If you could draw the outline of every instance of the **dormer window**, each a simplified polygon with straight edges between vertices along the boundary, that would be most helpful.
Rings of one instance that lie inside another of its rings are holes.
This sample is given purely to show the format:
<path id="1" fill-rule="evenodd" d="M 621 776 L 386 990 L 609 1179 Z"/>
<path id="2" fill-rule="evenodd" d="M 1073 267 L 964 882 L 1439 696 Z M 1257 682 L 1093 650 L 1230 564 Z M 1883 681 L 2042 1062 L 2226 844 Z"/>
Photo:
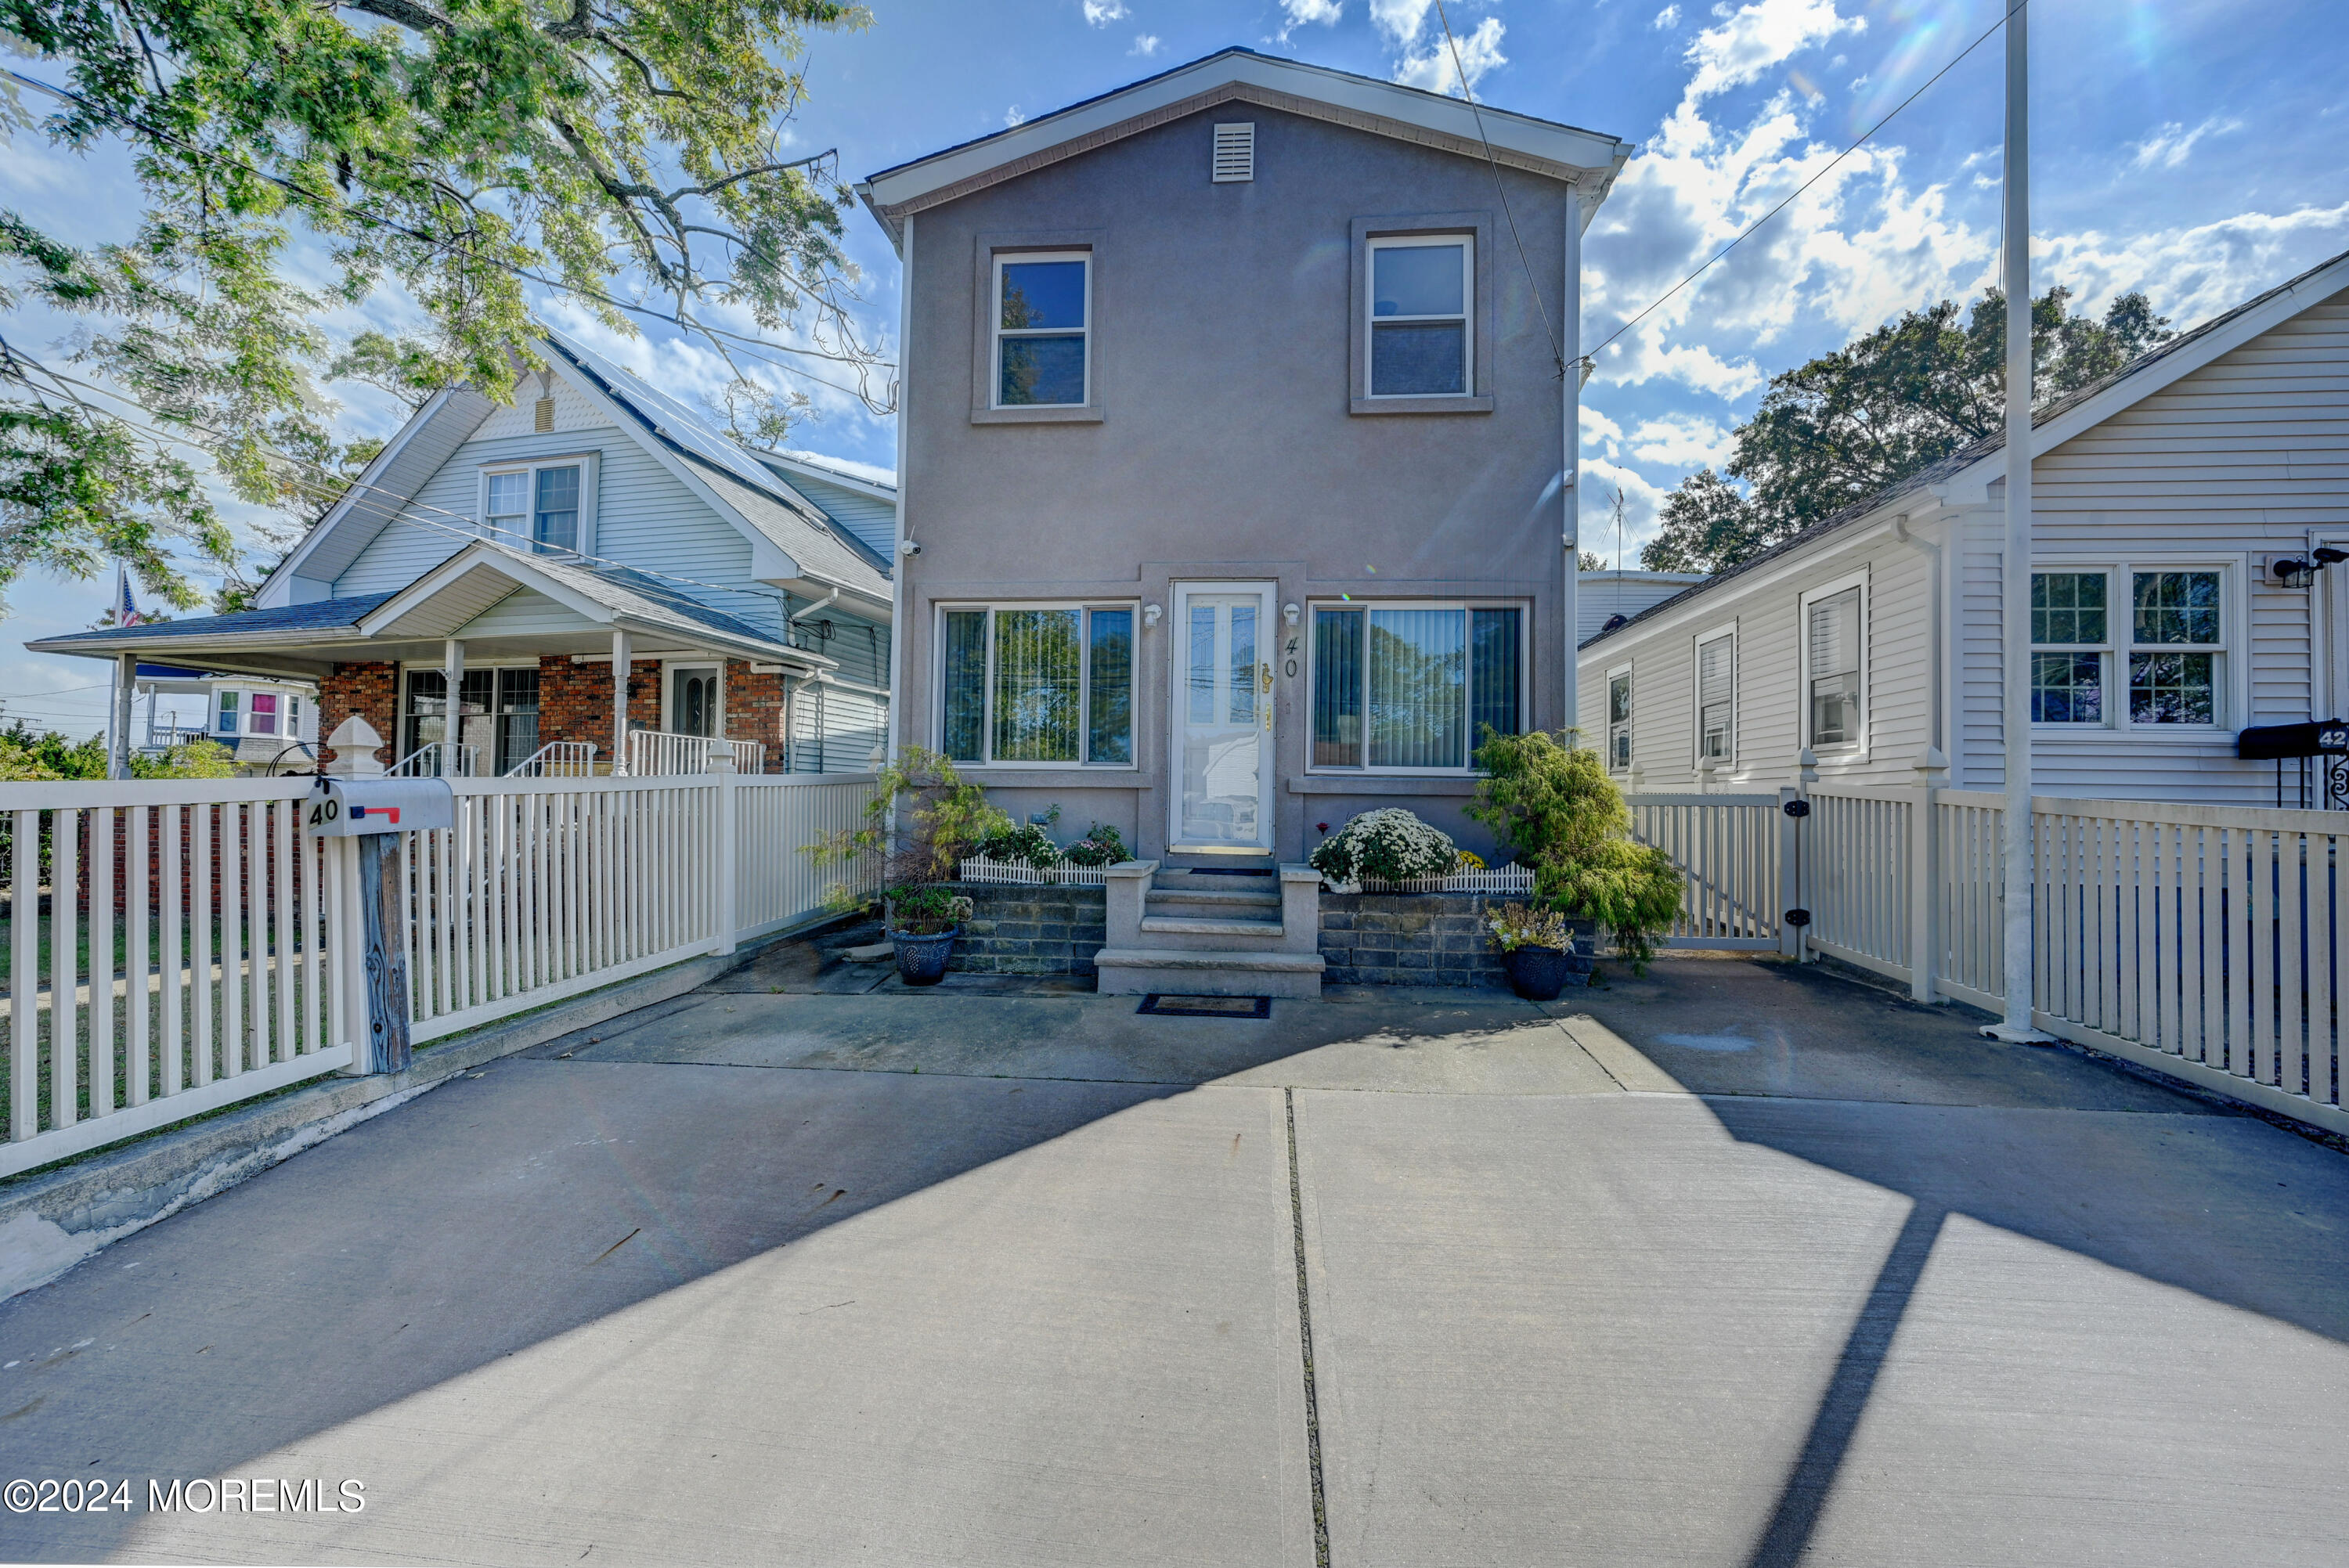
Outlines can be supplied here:
<path id="1" fill-rule="evenodd" d="M 994 407 L 1000 408 L 1086 405 L 1089 400 L 1090 356 L 1091 255 L 1082 252 L 1015 253 L 997 256 L 994 270 L 995 367 Z"/>

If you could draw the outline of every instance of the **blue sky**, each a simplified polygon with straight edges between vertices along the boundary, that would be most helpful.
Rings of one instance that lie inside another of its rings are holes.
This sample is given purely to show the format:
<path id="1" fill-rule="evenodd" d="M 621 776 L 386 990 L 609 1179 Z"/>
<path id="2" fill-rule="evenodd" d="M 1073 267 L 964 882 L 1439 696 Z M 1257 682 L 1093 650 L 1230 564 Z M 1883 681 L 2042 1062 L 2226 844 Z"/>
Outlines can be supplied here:
<path id="1" fill-rule="evenodd" d="M 2041 0 L 2033 8 L 2033 250 L 2036 287 L 2064 281 L 2087 306 L 2139 287 L 2183 327 L 2349 247 L 2349 36 L 2336 0 Z M 1992 26 L 2003 0 L 1764 0 L 1713 5 L 1641 0 L 1445 0 L 1477 95 L 1487 102 L 1612 133 L 1641 148 L 1597 221 L 1588 248 L 1586 343 L 1597 343 L 1798 185 Z M 1974 294 L 1998 267 L 2002 42 L 1993 36 L 1721 265 L 1608 347 L 1586 395 L 1585 544 L 1613 559 L 1612 490 L 1623 491 L 1628 554 L 1652 531 L 1655 504 L 1689 470 L 1722 459 L 1729 428 L 1752 409 L 1767 378 L 1916 304 Z M 875 0 L 870 29 L 813 36 L 799 146 L 839 149 L 843 172 L 855 178 L 1234 44 L 1456 92 L 1433 0 L 1023 0 L 982 4 Z M 26 581 L 12 594 L 0 673 L 5 712 L 83 732 L 102 723 L 101 666 L 23 654 L 21 639 L 88 625 L 111 585 Z M 69 154 L 19 133 L 0 163 L 0 202 L 83 242 L 123 236 L 135 197 L 118 151 Z M 822 388 L 794 445 L 876 465 L 891 462 L 891 422 Z M 618 340 L 555 306 L 552 312 L 621 360 L 688 396 L 723 379 L 708 352 L 669 340 Z M 895 263 L 875 224 L 859 211 L 848 222 L 872 340 L 885 347 L 895 319 Z M 385 430 L 397 411 L 355 394 L 344 412 L 354 431 Z M 19 316 L 4 323 L 11 338 L 47 347 L 64 324 Z M 408 307 L 385 298 L 367 314 L 396 326 Z"/>

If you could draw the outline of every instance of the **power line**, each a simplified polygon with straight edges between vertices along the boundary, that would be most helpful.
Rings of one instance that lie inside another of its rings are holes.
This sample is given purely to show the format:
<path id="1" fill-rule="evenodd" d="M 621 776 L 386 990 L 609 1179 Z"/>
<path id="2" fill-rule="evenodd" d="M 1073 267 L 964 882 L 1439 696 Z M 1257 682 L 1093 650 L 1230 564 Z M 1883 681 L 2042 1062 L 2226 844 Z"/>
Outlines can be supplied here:
<path id="1" fill-rule="evenodd" d="M 356 220 L 393 232 L 445 252 L 460 248 L 453 242 L 392 220 L 332 202 L 294 181 L 233 157 L 192 144 L 142 121 L 97 105 L 82 96 L 2 67 L 1 74 L 60 101 L 73 104 L 118 126 L 130 129 L 197 156 L 240 170 L 299 196 L 316 206 L 336 210 Z M 792 354 L 842 363 L 839 356 L 752 338 L 698 321 L 688 321 L 584 285 L 569 284 L 487 255 L 476 258 L 515 276 L 561 293 L 573 294 L 689 332 L 699 332 L 750 348 Z M 881 413 L 866 394 L 756 352 L 751 356 L 775 367 L 855 398 Z M 895 362 L 873 361 L 876 368 L 896 369 Z"/>
<path id="2" fill-rule="evenodd" d="M 1495 154 L 1481 117 L 1481 111 L 1466 77 L 1456 38 L 1450 28 L 1443 0 L 1436 0 L 1436 9 L 1454 60 L 1465 101 L 1471 108 L 1495 188 L 1532 295 L 1562 378 L 1568 373 L 1559 340 L 1549 320 L 1539 286 L 1536 284 L 1505 188 Z M 1579 215 L 1569 211 L 1569 222 Z"/>
<path id="3" fill-rule="evenodd" d="M 432 530 L 470 542 L 479 540 L 490 533 L 503 534 L 528 547 L 540 542 L 524 534 L 421 500 L 360 480 L 345 480 L 324 465 L 263 442 L 263 449 L 282 459 L 330 476 L 337 490 L 314 481 L 305 481 L 316 494 L 339 496 L 348 490 L 373 491 L 396 503 L 390 521 Z M 573 550 L 564 552 L 566 559 L 615 567 L 668 582 L 729 593 L 761 596 L 757 590 L 710 583 Z M 122 394 L 63 374 L 26 356 L 21 356 L 50 379 L 138 407 L 139 404 Z M 161 441 L 177 442 L 181 438 L 120 414 L 109 415 L 124 424 Z M 453 520 L 458 527 L 407 515 L 410 508 L 437 513 Z M 190 427 L 208 434 L 223 435 L 199 421 L 189 420 Z"/>
<path id="4" fill-rule="evenodd" d="M 1729 242 L 1719 252 L 1624 323 L 1589 352 L 1592 358 L 1726 256 L 1729 253 L 1785 209 L 1916 100 L 1997 32 L 2029 0 L 2015 0 L 1986 30 L 1804 183 Z"/>

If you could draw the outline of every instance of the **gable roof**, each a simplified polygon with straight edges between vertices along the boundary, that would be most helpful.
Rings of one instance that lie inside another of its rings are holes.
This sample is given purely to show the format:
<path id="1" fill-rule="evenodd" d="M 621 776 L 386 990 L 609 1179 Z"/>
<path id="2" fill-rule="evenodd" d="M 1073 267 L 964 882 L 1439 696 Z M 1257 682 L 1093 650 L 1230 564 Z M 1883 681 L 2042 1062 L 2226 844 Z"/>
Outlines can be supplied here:
<path id="1" fill-rule="evenodd" d="M 786 479 L 710 425 L 687 405 L 567 337 L 551 333 L 538 346 L 548 366 L 588 397 L 753 545 L 753 575 L 761 578 L 809 578 L 883 606 L 890 604 L 889 563 L 792 487 Z M 415 412 L 347 493 L 274 570 L 260 590 L 264 600 L 290 593 L 294 577 L 333 583 L 373 540 L 397 521 L 496 405 L 471 387 L 437 393 Z M 472 520 L 447 518 L 429 525 L 447 531 L 464 530 Z"/>
<path id="2" fill-rule="evenodd" d="M 1500 164 L 1583 184 L 1588 193 L 1601 199 L 1633 150 L 1615 137 L 1406 86 L 1233 46 L 1012 127 L 877 172 L 854 188 L 896 245 L 903 242 L 903 217 L 1222 103 L 1251 103 L 1447 150 L 1482 161 L 1488 154 Z"/>
<path id="3" fill-rule="evenodd" d="M 2302 312 L 2349 288 L 2349 252 L 2344 252 L 2156 346 L 2097 381 L 2059 397 L 2033 414 L 2032 456 L 2039 457 Z M 1744 574 L 1880 513 L 1893 504 L 1923 491 L 1945 492 L 1971 483 L 1984 489 L 2003 469 L 1994 469 L 1993 459 L 2002 459 L 2006 433 L 2002 428 L 1667 599 L 1578 645 L 1585 649 L 1665 613 Z"/>

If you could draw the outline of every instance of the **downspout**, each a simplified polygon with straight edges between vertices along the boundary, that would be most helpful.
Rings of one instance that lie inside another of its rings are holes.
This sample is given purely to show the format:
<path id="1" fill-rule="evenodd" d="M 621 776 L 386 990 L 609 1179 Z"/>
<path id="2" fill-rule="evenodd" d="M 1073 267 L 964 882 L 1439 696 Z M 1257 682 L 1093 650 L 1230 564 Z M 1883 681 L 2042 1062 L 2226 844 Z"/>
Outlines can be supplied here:
<path id="1" fill-rule="evenodd" d="M 1565 214 L 1562 329 L 1562 539 L 1565 556 L 1561 599 L 1563 620 L 1563 686 L 1560 707 L 1562 728 L 1578 729 L 1578 401 L 1584 377 L 1580 342 L 1579 281 L 1582 223 L 1579 183 L 1569 185 Z"/>
<path id="2" fill-rule="evenodd" d="M 903 649 L 905 639 L 905 570 L 910 558 L 906 552 L 906 456 L 908 442 L 909 377 L 915 218 L 910 212 L 903 218 L 899 245 L 901 294 L 898 315 L 895 466 L 895 501 L 891 563 L 892 641 L 889 660 L 888 761 L 895 763 L 903 746 L 901 712 L 904 705 Z"/>

